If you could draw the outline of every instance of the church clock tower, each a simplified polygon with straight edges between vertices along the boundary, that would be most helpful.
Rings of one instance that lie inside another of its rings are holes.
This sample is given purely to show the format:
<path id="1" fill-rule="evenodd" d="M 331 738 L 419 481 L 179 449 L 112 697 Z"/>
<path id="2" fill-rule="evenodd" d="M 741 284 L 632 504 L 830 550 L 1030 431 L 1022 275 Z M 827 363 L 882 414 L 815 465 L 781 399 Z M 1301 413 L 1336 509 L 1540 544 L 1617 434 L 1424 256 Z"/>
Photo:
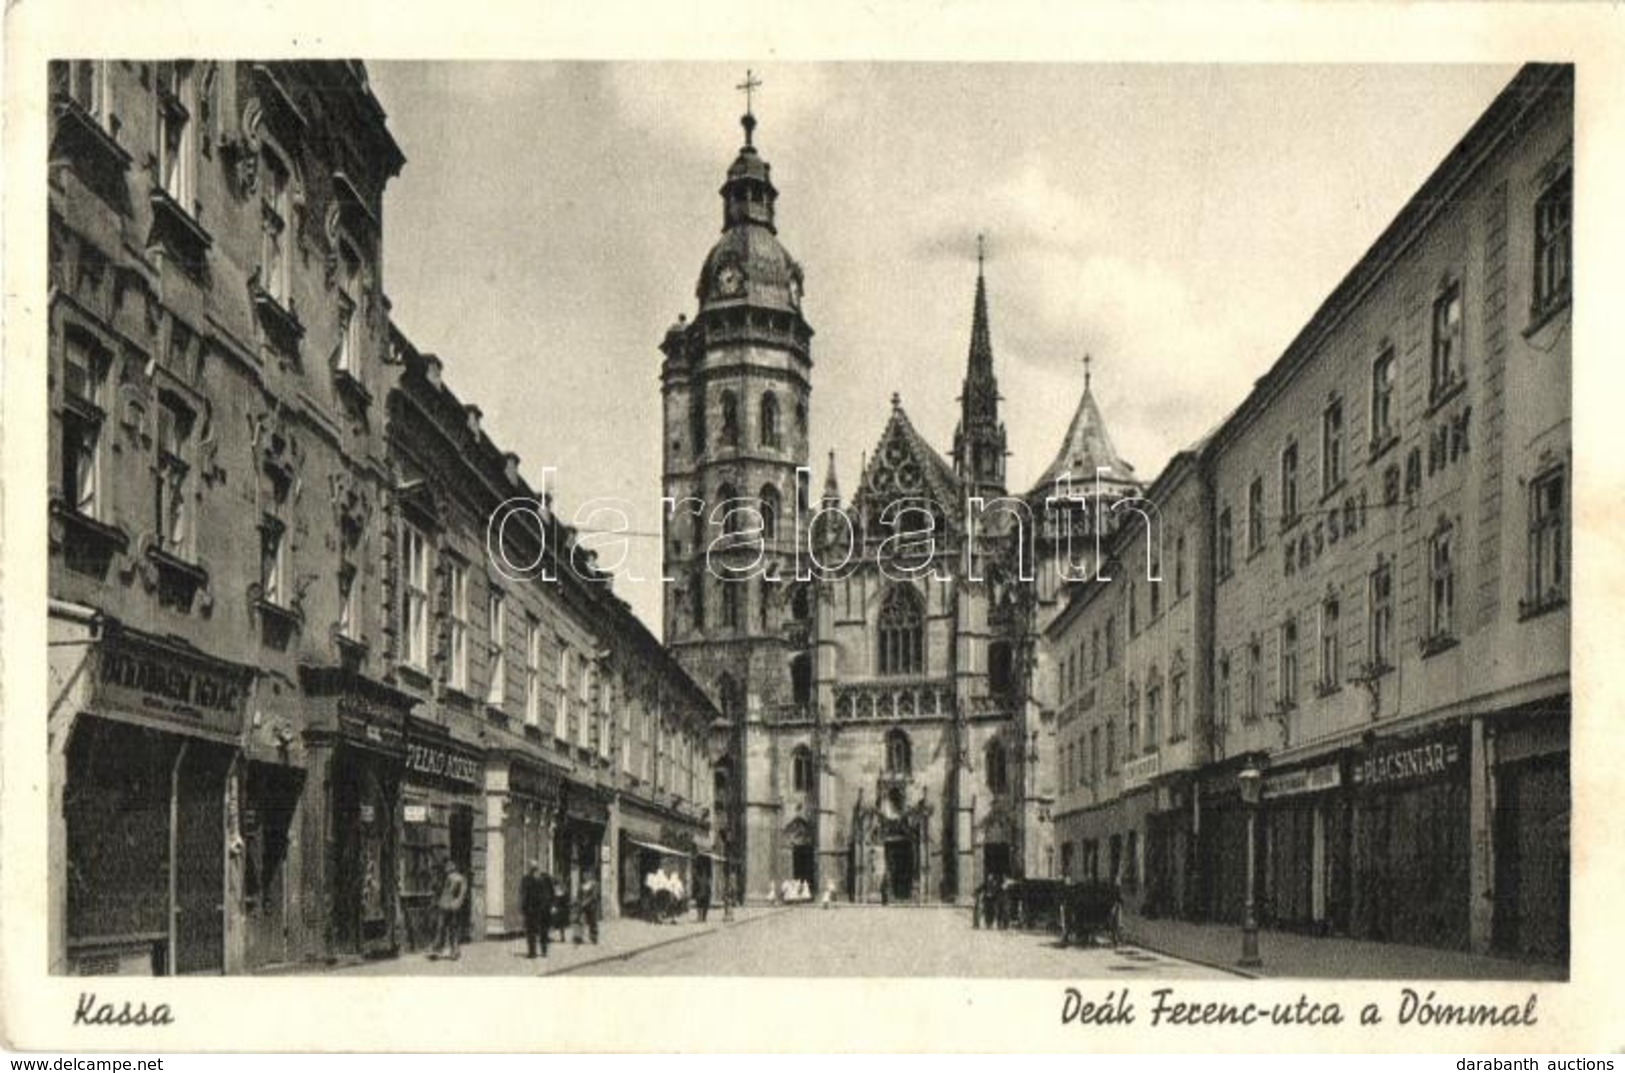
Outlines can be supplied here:
<path id="1" fill-rule="evenodd" d="M 712 734 L 718 835 L 737 873 L 768 874 L 774 849 L 766 835 L 776 829 L 776 761 L 767 726 L 810 719 L 811 674 L 807 649 L 811 599 L 796 590 L 797 525 L 810 511 L 806 480 L 812 330 L 802 314 L 803 270 L 779 242 L 775 220 L 776 188 L 753 139 L 756 123 L 747 94 L 759 84 L 747 75 L 743 142 L 722 184 L 723 231 L 704 260 L 696 286 L 697 314 L 672 326 L 661 345 L 663 410 L 664 568 L 664 640 L 693 678 L 710 694 L 724 716 Z"/>

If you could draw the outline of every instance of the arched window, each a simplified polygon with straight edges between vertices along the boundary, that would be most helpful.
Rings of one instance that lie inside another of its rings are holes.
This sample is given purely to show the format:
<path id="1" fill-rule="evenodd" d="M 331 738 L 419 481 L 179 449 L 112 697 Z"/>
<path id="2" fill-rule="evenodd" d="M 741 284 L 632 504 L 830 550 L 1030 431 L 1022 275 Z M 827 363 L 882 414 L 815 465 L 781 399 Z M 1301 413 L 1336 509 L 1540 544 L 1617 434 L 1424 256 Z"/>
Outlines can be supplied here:
<path id="1" fill-rule="evenodd" d="M 777 527 L 781 509 L 781 496 L 773 485 L 767 484 L 762 486 L 759 494 L 761 502 L 760 508 L 762 519 L 762 533 L 764 541 L 777 539 Z"/>
<path id="2" fill-rule="evenodd" d="M 737 446 L 739 442 L 739 419 L 737 398 L 731 390 L 724 390 L 720 396 L 721 418 L 721 440 L 724 445 Z"/>
<path id="3" fill-rule="evenodd" d="M 729 630 L 737 630 L 741 628 L 741 611 L 740 582 L 725 579 L 720 582 L 721 590 L 721 607 L 722 625 Z"/>
<path id="4" fill-rule="evenodd" d="M 887 594 L 879 614 L 879 665 L 881 675 L 918 675 L 924 672 L 923 646 L 924 616 L 918 595 L 908 585 L 897 585 Z"/>
<path id="5" fill-rule="evenodd" d="M 722 511 L 721 519 L 725 533 L 736 533 L 742 528 L 742 505 L 736 502 L 739 498 L 737 490 L 732 484 L 724 483 L 719 485 L 716 494 L 716 501 L 712 511 Z"/>
<path id="6" fill-rule="evenodd" d="M 1008 694 L 1014 685 L 1011 647 L 1007 641 L 995 641 L 989 647 L 989 689 L 994 696 L 1002 696 Z M 1074 668 L 1069 659 L 1068 682 L 1074 681 Z"/>
<path id="7" fill-rule="evenodd" d="M 779 447 L 781 443 L 779 402 L 775 393 L 770 390 L 763 393 L 760 403 L 760 423 L 759 436 L 761 445 L 771 447 Z"/>
<path id="8" fill-rule="evenodd" d="M 911 744 L 907 734 L 900 729 L 892 729 L 886 734 L 885 743 L 886 771 L 892 774 L 909 775 L 912 770 L 912 755 Z"/>
<path id="9" fill-rule="evenodd" d="M 693 571 L 690 588 L 691 606 L 691 615 L 694 628 L 703 629 L 706 623 L 705 581 L 706 573 L 705 569 L 698 568 Z"/>
<path id="10" fill-rule="evenodd" d="M 1006 756 L 1003 744 L 995 739 L 987 745 L 985 759 L 986 785 L 989 791 L 996 794 L 1006 793 L 1007 788 L 1007 779 Z"/>
<path id="11" fill-rule="evenodd" d="M 730 723 L 736 722 L 742 717 L 745 705 L 743 691 L 736 680 L 729 674 L 725 673 L 718 678 L 717 697 L 722 716 Z"/>
<path id="12" fill-rule="evenodd" d="M 811 661 L 808 653 L 802 652 L 793 657 L 791 663 L 793 698 L 795 705 L 804 706 L 811 702 L 812 686 Z"/>
<path id="13" fill-rule="evenodd" d="M 805 745 L 798 745 L 794 750 L 792 756 L 793 787 L 796 792 L 807 792 L 812 789 L 813 777 L 813 766 L 811 750 Z"/>
<path id="14" fill-rule="evenodd" d="M 797 621 L 805 621 L 809 616 L 810 610 L 808 590 L 807 586 L 798 586 L 793 592 L 791 602 L 792 617 Z"/>

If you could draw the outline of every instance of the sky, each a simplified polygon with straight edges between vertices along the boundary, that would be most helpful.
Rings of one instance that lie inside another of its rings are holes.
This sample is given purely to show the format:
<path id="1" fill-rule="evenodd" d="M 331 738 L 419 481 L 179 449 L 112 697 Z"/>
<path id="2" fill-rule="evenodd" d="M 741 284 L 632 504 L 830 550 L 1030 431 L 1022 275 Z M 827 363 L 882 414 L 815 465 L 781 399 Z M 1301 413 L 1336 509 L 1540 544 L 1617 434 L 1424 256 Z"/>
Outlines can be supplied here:
<path id="1" fill-rule="evenodd" d="M 815 489 L 834 449 L 842 492 L 849 495 L 886 422 L 894 390 L 920 432 L 948 456 L 969 344 L 978 232 L 986 235 L 989 314 L 1013 491 L 1029 488 L 1056 453 L 1082 389 L 1084 354 L 1092 355 L 1093 389 L 1118 450 L 1145 480 L 1232 410 L 1513 74 L 1512 66 L 1316 66 L 763 63 L 740 64 L 371 62 L 368 74 L 408 163 L 386 192 L 384 282 L 397 324 L 421 351 L 439 354 L 457 396 L 482 408 L 487 433 L 520 458 L 532 487 L 549 479 L 564 518 L 598 497 L 625 501 L 635 532 L 656 532 L 661 498 L 659 342 L 679 314 L 694 315 L 697 272 L 721 229 L 720 183 L 742 141 L 740 81 L 755 70 L 756 145 L 774 170 L 779 238 L 807 272 L 803 311 L 815 331 L 810 418 Z M 659 541 L 650 535 L 600 545 L 600 565 L 617 569 L 616 591 L 659 633 Z"/>

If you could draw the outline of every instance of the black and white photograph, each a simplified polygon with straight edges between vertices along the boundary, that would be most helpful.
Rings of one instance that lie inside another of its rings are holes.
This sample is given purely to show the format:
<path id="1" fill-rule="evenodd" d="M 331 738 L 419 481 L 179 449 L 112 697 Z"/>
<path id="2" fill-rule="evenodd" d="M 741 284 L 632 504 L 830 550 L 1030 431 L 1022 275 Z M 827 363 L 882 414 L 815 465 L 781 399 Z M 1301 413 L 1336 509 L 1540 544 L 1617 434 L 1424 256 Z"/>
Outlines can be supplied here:
<path id="1" fill-rule="evenodd" d="M 43 55 L 30 94 L 46 155 L 27 161 L 44 199 L 27 209 L 32 425 L 6 428 L 7 518 L 32 512 L 39 539 L 7 548 L 5 575 L 35 595 L 7 605 L 8 667 L 31 664 L 29 738 L 5 738 L 35 811 L 9 813 L 7 862 L 29 856 L 28 943 L 9 968 L 77 997 L 53 1028 L 174 1017 L 193 977 L 244 1004 L 314 980 L 377 1003 L 418 981 L 512 996 L 738 984 L 1036 986 L 1034 1024 L 1068 1050 L 1091 1017 L 1179 1023 L 1181 996 L 1318 1026 L 1348 985 L 1394 1022 L 1562 1041 L 1533 1028 L 1618 930 L 1587 934 L 1574 907 L 1583 882 L 1580 788 L 1573 661 L 1583 603 L 1575 423 L 1577 164 L 1588 152 L 1576 94 L 1608 74 L 1538 49 L 1477 59 L 1272 62 L 802 58 L 773 51 L 651 59 L 444 57 L 106 48 Z M 422 1038 L 403 1029 L 345 1040 L 377 1051 Z M 1466 1047 L 1374 1032 L 1366 1048 Z M 619 1049 L 663 1048 L 628 1025 Z M 1274 1049 L 1257 1033 L 1220 1046 Z"/>

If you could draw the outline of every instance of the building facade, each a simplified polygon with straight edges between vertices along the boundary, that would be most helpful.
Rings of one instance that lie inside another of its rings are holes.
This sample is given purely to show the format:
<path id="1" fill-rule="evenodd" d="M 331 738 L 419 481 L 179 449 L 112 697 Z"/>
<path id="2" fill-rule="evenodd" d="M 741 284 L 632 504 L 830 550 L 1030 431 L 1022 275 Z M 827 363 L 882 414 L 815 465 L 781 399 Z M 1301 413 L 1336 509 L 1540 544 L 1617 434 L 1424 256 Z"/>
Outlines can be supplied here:
<path id="1" fill-rule="evenodd" d="M 1204 442 L 1173 461 L 1151 491 L 1163 554 L 1174 548 L 1174 571 L 1142 559 L 1137 527 L 1126 527 L 1111 547 L 1129 582 L 1084 586 L 1050 627 L 1050 643 L 1063 653 L 1107 637 L 1100 684 L 1123 704 L 1102 701 L 1092 658 L 1088 682 L 1060 673 L 1062 855 L 1080 876 L 1119 878 L 1137 909 L 1239 923 L 1247 894 L 1248 824 L 1259 825 L 1253 884 L 1265 924 L 1308 931 L 1562 960 L 1568 952 L 1569 827 L 1570 239 L 1573 69 L 1534 65 L 1521 70 L 1227 420 Z M 1171 729 L 1189 703 L 1188 746 L 1145 741 L 1147 728 Z M 1262 770 L 1261 804 L 1243 801 L 1241 771 Z M 1173 695 L 1172 667 L 1189 676 L 1188 699 Z M 1182 559 L 1193 597 L 1182 613 Z"/>
<path id="2" fill-rule="evenodd" d="M 529 861 L 554 869 L 573 894 L 586 874 L 600 879 L 611 915 L 623 905 L 621 871 L 653 860 L 691 876 L 709 870 L 711 704 L 630 611 L 502 453 L 440 379 L 440 367 L 391 326 L 381 275 L 384 186 L 405 164 L 359 62 L 55 62 L 52 66 L 49 174 L 49 401 L 50 961 L 54 973 L 212 973 L 403 952 L 431 942 L 430 905 L 440 863 L 455 860 L 473 880 L 465 929 L 473 936 L 518 931 L 518 880 Z M 508 562 L 540 565 L 544 575 L 500 576 L 487 552 L 489 513 L 510 498 L 538 504 L 504 529 Z"/>

